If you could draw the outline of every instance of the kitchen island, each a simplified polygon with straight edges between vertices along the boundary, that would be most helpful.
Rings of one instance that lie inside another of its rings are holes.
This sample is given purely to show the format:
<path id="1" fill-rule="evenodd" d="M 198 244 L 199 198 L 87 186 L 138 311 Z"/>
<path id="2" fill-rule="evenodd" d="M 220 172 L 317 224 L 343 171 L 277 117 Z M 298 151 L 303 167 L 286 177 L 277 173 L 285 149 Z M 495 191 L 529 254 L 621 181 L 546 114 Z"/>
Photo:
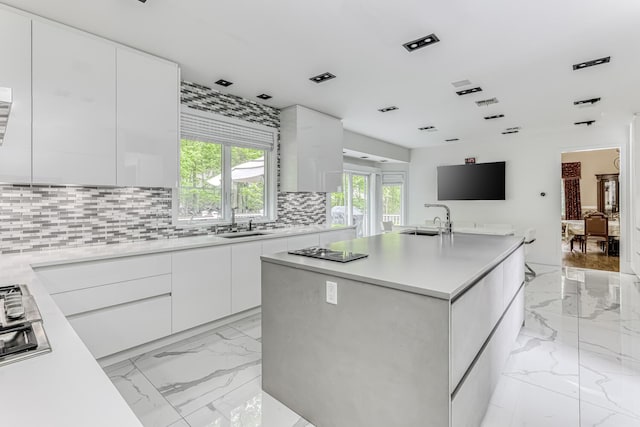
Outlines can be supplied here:
<path id="1" fill-rule="evenodd" d="M 524 257 L 521 237 L 456 234 L 445 237 L 395 234 L 384 234 L 330 245 L 330 249 L 369 254 L 367 258 L 344 263 L 280 253 L 262 256 L 263 389 L 318 427 L 365 426 L 476 426 L 480 424 L 499 375 L 522 325 L 524 313 Z"/>

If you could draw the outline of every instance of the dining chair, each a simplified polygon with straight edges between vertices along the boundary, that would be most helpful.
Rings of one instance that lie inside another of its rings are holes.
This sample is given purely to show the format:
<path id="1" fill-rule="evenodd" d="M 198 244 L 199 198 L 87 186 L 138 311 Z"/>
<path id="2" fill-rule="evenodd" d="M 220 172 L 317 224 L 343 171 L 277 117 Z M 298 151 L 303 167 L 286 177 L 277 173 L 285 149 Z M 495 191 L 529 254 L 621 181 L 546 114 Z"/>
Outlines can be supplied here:
<path id="1" fill-rule="evenodd" d="M 589 239 L 593 239 L 599 242 L 604 242 L 604 247 L 605 255 L 608 255 L 609 238 L 608 231 L 608 217 L 603 213 L 597 212 L 584 216 L 584 242 L 582 243 L 583 253 L 586 253 Z"/>

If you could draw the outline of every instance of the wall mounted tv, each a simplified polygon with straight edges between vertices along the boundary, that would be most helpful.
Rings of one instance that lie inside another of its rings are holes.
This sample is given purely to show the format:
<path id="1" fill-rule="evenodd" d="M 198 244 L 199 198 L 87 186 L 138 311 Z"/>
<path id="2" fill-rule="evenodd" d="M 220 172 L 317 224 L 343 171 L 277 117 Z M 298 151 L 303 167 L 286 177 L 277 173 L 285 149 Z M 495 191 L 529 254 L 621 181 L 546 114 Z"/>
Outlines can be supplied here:
<path id="1" fill-rule="evenodd" d="M 505 162 L 495 162 L 491 163 L 485 163 L 445 166 L 437 166 L 437 173 L 438 200 L 505 200 Z"/>

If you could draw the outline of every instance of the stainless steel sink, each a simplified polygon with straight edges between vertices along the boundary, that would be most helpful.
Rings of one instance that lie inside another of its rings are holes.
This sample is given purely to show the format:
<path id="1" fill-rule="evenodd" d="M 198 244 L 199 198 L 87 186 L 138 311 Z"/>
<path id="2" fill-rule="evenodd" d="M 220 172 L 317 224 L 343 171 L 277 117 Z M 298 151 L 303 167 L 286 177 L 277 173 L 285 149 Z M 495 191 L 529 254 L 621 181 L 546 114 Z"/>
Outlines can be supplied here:
<path id="1" fill-rule="evenodd" d="M 217 237 L 230 238 L 228 239 L 237 238 L 248 237 L 266 235 L 269 233 L 265 233 L 256 231 L 252 231 L 250 232 L 236 232 L 221 234 L 217 235 Z"/>
<path id="2" fill-rule="evenodd" d="M 415 229 L 417 230 L 406 230 L 401 232 L 400 234 L 416 235 L 425 236 L 435 236 L 439 235 L 439 231 L 434 230 Z"/>

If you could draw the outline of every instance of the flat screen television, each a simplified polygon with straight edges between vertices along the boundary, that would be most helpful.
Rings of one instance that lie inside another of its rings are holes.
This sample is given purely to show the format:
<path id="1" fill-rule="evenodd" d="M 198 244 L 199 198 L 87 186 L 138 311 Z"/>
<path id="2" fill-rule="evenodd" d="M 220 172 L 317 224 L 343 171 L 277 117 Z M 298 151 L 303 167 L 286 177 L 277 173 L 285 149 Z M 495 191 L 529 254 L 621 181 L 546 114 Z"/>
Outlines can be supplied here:
<path id="1" fill-rule="evenodd" d="M 441 166 L 437 167 L 437 176 L 438 200 L 505 200 L 505 162 L 494 162 L 492 163 L 485 163 L 445 166 Z"/>

